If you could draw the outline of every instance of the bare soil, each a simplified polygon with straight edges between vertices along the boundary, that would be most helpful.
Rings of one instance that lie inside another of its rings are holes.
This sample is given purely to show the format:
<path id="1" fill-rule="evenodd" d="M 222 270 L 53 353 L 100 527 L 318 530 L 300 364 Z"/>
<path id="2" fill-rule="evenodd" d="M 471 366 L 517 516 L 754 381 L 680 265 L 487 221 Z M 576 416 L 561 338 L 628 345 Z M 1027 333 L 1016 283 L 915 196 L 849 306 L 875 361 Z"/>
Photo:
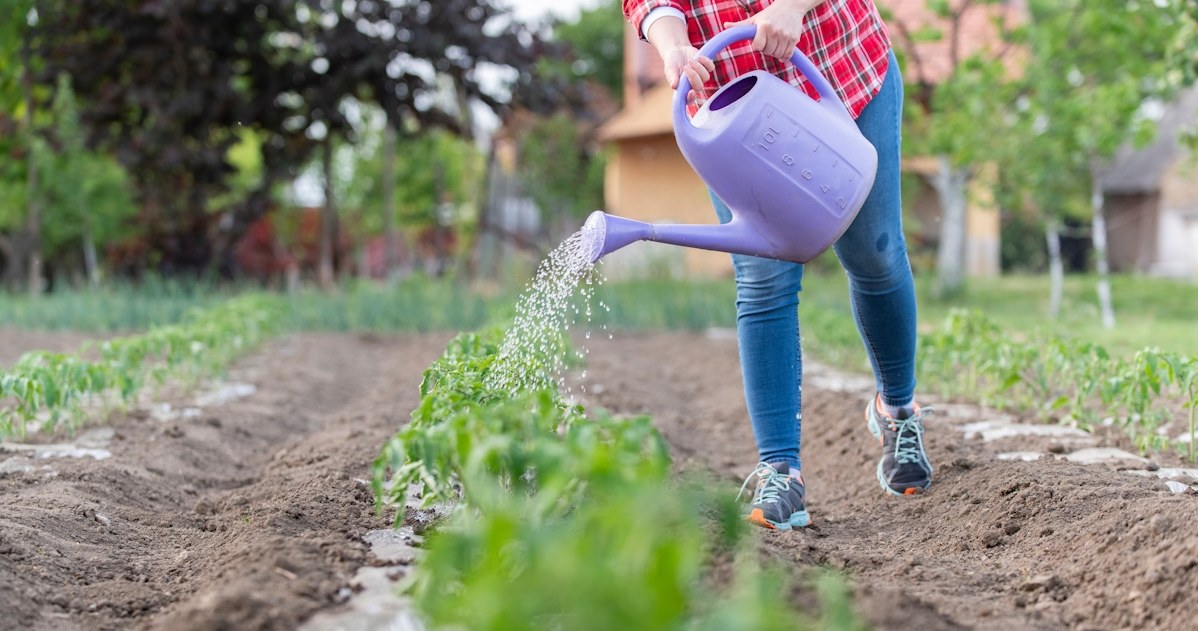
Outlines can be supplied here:
<path id="1" fill-rule="evenodd" d="M 69 331 L 28 331 L 5 327 L 0 327 L 0 368 L 11 367 L 26 352 L 33 350 L 43 350 L 55 352 L 76 352 L 86 340 L 93 339 L 87 334 Z"/>
<path id="2" fill-rule="evenodd" d="M 0 629 L 293 629 L 318 611 L 336 611 L 350 595 L 349 582 L 356 569 L 376 562 L 362 536 L 390 522 L 375 515 L 366 479 L 380 444 L 409 417 L 422 371 L 443 349 L 449 335 L 396 336 L 296 335 L 273 342 L 235 366 L 228 379 L 257 386 L 252 396 L 203 408 L 197 417 L 164 421 L 137 411 L 111 419 L 110 459 L 55 459 L 45 468 L 0 473 Z M 804 388 L 804 467 L 814 524 L 801 533 L 758 533 L 762 554 L 801 572 L 822 565 L 849 575 L 863 616 L 880 629 L 1190 629 L 1198 612 L 1193 596 L 1198 574 L 1198 497 L 1168 492 L 1161 481 L 1048 457 L 1034 462 L 999 461 L 995 455 L 1015 449 L 1057 453 L 1074 448 L 1068 444 L 1020 439 L 988 443 L 966 436 L 960 426 L 993 414 L 973 406 L 943 405 L 929 423 L 927 440 L 937 479 L 928 495 L 895 499 L 881 492 L 873 472 L 880 450 L 864 426 L 868 385 L 823 374 L 812 366 Z M 735 340 L 699 333 L 618 334 L 615 340 L 591 341 L 584 403 L 620 413 L 652 414 L 670 443 L 679 470 L 713 473 L 733 493 L 757 460 L 743 402 Z M 19 355 L 22 340 L 2 331 L 0 349 Z M 58 343 L 72 349 L 78 340 L 68 335 Z M 180 394 L 175 408 L 191 404 Z"/>
<path id="3" fill-rule="evenodd" d="M 1198 496 L 1170 493 L 1161 480 L 1135 476 L 1109 467 L 1069 463 L 1054 456 L 1071 448 L 1068 443 L 1014 439 L 989 443 L 967 438 L 960 426 L 995 414 L 974 406 L 946 405 L 929 420 L 925 441 L 937 475 L 929 494 L 901 499 L 884 494 L 874 474 L 881 448 L 865 427 L 864 410 L 872 395 L 871 380 L 848 379 L 840 386 L 814 368 L 805 376 L 802 458 L 813 526 L 795 533 L 760 533 L 764 554 L 797 568 L 825 566 L 844 570 L 853 581 L 860 612 L 878 629 L 1193 629 L 1198 615 L 1198 528 Z M 592 348 L 588 372 L 593 378 L 590 399 L 614 412 L 651 414 L 664 433 L 680 467 L 714 472 L 734 490 L 755 465 L 756 453 L 744 406 L 735 341 L 688 334 L 628 335 Z M 996 455 L 1018 449 L 1043 451 L 1046 457 L 1034 462 L 1002 461 Z"/>
<path id="4" fill-rule="evenodd" d="M 247 398 L 202 410 L 201 417 L 163 422 L 141 412 L 112 419 L 111 458 L 56 459 L 51 469 L 0 474 L 0 628 L 47 629 L 292 629 L 314 612 L 345 599 L 348 579 L 358 567 L 371 562 L 361 535 L 388 522 L 374 514 L 371 492 L 364 482 L 381 443 L 399 427 L 415 404 L 422 370 L 443 351 L 449 336 L 397 337 L 302 335 L 276 341 L 234 368 L 229 378 L 258 386 Z"/>

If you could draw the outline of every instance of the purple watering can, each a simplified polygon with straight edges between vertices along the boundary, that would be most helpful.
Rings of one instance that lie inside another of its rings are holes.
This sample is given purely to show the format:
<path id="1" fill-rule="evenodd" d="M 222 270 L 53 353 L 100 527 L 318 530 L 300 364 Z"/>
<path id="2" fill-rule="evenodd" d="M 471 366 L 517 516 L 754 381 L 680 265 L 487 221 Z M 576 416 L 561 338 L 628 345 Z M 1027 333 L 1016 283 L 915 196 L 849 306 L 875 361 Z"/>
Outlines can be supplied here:
<path id="1" fill-rule="evenodd" d="M 581 229 L 592 261 L 635 241 L 642 240 L 805 263 L 831 246 L 850 225 L 873 186 L 878 159 L 874 147 L 863 137 L 836 92 L 805 55 L 796 49 L 790 59 L 820 94 L 819 102 L 767 71 L 752 71 L 722 87 L 688 121 L 686 99 L 691 87 L 685 75 L 680 80 L 673 101 L 674 129 L 678 146 L 695 171 L 732 212 L 732 220 L 725 224 L 696 225 L 647 223 L 595 211 Z M 729 45 L 753 38 L 757 27 L 748 24 L 721 32 L 703 46 L 699 53 L 710 58 Z"/>

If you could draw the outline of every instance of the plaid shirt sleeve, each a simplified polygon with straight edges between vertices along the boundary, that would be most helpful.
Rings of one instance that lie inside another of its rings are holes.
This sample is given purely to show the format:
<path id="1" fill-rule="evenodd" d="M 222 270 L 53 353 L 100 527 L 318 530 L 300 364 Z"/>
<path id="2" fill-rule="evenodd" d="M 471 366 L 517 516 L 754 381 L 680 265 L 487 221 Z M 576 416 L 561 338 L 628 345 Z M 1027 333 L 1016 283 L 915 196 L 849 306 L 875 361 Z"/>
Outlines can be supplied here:
<path id="1" fill-rule="evenodd" d="M 804 16 L 804 33 L 797 44 L 829 81 L 851 114 L 856 118 L 881 87 L 889 64 L 890 39 L 873 0 L 827 0 Z M 688 35 L 692 45 L 699 47 L 723 29 L 724 22 L 737 22 L 755 14 L 771 4 L 773 0 L 623 0 L 624 14 L 640 33 L 643 20 L 656 7 L 670 7 L 680 10 L 687 18 Z M 733 78 L 757 69 L 769 71 L 817 98 L 815 90 L 791 64 L 753 51 L 747 41 L 730 46 L 717 56 L 715 77 L 704 86 L 702 92 L 710 94 Z"/>
<path id="2" fill-rule="evenodd" d="M 688 16 L 692 2 L 683 2 L 672 0 L 623 0 L 623 11 L 626 18 L 633 26 L 640 39 L 645 39 L 642 26 L 645 19 L 655 8 L 673 8 Z"/>

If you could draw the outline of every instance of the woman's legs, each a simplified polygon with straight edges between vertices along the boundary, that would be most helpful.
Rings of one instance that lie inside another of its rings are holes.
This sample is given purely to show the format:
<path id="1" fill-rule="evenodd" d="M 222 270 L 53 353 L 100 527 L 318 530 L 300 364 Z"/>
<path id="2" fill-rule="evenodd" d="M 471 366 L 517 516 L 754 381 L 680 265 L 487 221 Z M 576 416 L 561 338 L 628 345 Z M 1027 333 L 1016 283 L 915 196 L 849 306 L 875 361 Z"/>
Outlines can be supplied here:
<path id="1" fill-rule="evenodd" d="M 772 463 L 785 462 L 790 468 L 799 469 L 801 356 L 797 307 L 803 271 L 801 264 L 743 255 L 733 255 L 737 292 L 737 330 L 746 402 L 761 461 Z M 713 195 L 712 200 L 721 224 L 731 220 L 731 213 L 725 204 Z"/>
<path id="2" fill-rule="evenodd" d="M 873 188 L 857 218 L 834 247 L 849 277 L 853 312 L 874 371 L 883 402 L 895 406 L 909 406 L 914 393 L 915 311 L 914 287 L 902 229 L 899 162 L 901 135 L 902 82 L 893 55 L 884 85 L 858 119 L 858 126 L 879 152 L 879 167 Z M 761 462 L 784 462 L 791 468 L 800 468 L 801 412 L 801 347 L 797 309 L 803 272 L 801 264 L 733 254 L 737 286 L 737 329 L 746 400 Z M 732 219 L 729 209 L 713 195 L 713 203 L 721 223 Z"/>
<path id="3" fill-rule="evenodd" d="M 883 87 L 856 120 L 861 133 L 877 148 L 879 164 L 873 188 L 857 217 L 834 247 L 849 278 L 852 310 L 873 369 L 883 404 L 895 407 L 910 407 L 915 388 L 916 301 L 912 275 L 903 234 L 900 177 L 902 82 L 893 53 Z"/>

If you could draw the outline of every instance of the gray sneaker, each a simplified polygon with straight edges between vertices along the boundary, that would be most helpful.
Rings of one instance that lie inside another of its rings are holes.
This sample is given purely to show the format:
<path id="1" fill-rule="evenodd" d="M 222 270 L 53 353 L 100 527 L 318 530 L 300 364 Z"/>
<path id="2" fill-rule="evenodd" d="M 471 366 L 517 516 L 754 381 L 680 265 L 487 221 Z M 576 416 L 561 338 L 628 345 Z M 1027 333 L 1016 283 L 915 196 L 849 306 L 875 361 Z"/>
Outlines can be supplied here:
<path id="1" fill-rule="evenodd" d="M 877 467 L 877 477 L 883 489 L 893 495 L 899 496 L 919 494 L 928 489 L 932 480 L 933 469 L 926 454 L 923 441 L 924 419 L 932 411 L 932 407 L 922 408 L 916 407 L 913 415 L 904 419 L 895 419 L 878 410 L 876 399 L 867 406 L 866 416 L 870 432 L 882 443 L 883 453 Z"/>
<path id="2" fill-rule="evenodd" d="M 801 528 L 810 525 L 810 517 L 805 508 L 805 488 L 800 475 L 791 475 L 788 465 L 784 463 L 772 464 L 761 462 L 747 478 L 741 489 L 740 497 L 755 476 L 757 481 L 747 518 L 749 522 L 769 529 L 785 531 L 794 528 Z"/>

